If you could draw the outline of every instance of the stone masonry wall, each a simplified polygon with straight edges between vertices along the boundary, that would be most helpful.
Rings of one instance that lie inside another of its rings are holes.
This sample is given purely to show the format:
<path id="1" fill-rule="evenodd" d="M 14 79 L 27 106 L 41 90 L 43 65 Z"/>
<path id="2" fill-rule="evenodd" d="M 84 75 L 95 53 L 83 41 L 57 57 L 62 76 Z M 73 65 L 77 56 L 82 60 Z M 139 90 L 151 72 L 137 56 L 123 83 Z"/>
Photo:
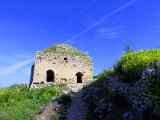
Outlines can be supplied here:
<path id="1" fill-rule="evenodd" d="M 54 72 L 54 76 L 55 76 L 54 82 L 53 82 L 49 84 L 64 83 L 69 83 L 74 84 L 72 83 L 77 83 L 77 78 L 76 74 L 79 72 L 83 74 L 82 79 L 82 83 L 86 83 L 93 80 L 93 62 L 91 58 L 87 56 L 79 56 L 67 54 L 59 54 L 49 53 L 37 52 L 36 59 L 34 67 L 33 76 L 32 82 L 31 80 L 31 88 L 40 87 L 46 84 L 48 85 L 48 82 L 46 81 L 47 75 L 46 71 L 51 70 Z"/>

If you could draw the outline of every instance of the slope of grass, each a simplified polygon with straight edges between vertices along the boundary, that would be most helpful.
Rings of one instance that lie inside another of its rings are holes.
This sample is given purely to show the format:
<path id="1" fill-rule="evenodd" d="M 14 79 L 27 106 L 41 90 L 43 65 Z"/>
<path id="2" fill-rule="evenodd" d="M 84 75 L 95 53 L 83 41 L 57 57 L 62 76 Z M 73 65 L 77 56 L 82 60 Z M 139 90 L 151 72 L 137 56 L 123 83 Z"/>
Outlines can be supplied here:
<path id="1" fill-rule="evenodd" d="M 59 87 L 55 86 L 42 88 L 42 89 L 33 90 L 29 90 L 27 86 L 28 85 L 14 85 L 8 88 L 0 89 L 0 120 L 30 120 L 30 117 L 37 112 L 38 109 L 45 104 L 52 100 L 52 98 L 60 93 L 60 91 Z"/>
<path id="2" fill-rule="evenodd" d="M 135 101 L 128 99 L 128 96 L 133 96 L 133 99 L 137 94 L 136 102 L 142 105 L 137 105 L 139 106 L 143 105 L 148 112 L 147 117 L 151 117 L 152 119 L 157 118 L 154 116 L 156 115 L 152 116 L 153 111 L 152 111 L 154 107 L 152 109 L 148 106 L 152 106 L 152 103 L 154 103 L 159 111 L 160 99 L 160 49 L 153 49 L 149 50 L 141 50 L 137 52 L 129 51 L 126 52 L 117 62 L 113 69 L 104 70 L 104 71 L 95 77 L 98 79 L 88 86 L 85 87 L 85 92 L 83 98 L 84 102 L 85 101 L 89 111 L 88 114 L 89 119 L 96 120 L 113 120 L 122 119 L 123 114 L 127 111 L 132 109 L 132 105 Z M 128 90 L 132 91 L 133 89 L 133 94 L 125 94 L 129 91 Z M 130 88 L 131 86 L 131 89 L 124 89 L 126 88 Z M 142 101 L 141 96 L 143 96 L 143 100 Z M 146 102 L 147 99 L 150 102 Z M 140 116 L 134 116 L 138 118 Z M 135 84 L 139 82 L 141 83 L 137 84 Z M 122 92 L 123 90 L 127 92 Z M 142 90 L 143 92 L 139 91 Z M 126 86 L 128 87 L 123 87 Z M 141 114 L 143 117 L 142 113 Z"/>
<path id="3" fill-rule="evenodd" d="M 106 76 L 110 76 L 115 75 L 115 73 L 113 69 L 107 69 L 109 70 L 105 70 L 96 76 L 96 79 L 100 80 L 105 79 L 106 79 Z"/>
<path id="4" fill-rule="evenodd" d="M 160 107 L 160 53 L 160 49 L 142 50 L 135 52 L 129 49 L 128 49 L 124 55 L 119 59 L 113 69 L 105 70 L 94 78 L 98 80 L 96 80 L 91 84 L 84 88 L 84 93 L 83 100 L 85 101 L 88 108 L 88 119 L 97 120 L 117 120 L 126 119 L 146 119 L 151 120 L 151 119 L 155 120 L 160 118 L 159 111 Z M 124 113 L 128 114 L 128 117 L 124 117 Z M 158 110 L 155 113 L 155 107 Z M 136 104 L 137 108 L 134 108 Z M 138 111 L 144 111 L 142 112 L 136 112 Z M 128 113 L 126 111 L 130 111 Z"/>
<path id="5" fill-rule="evenodd" d="M 123 80 L 127 82 L 131 82 L 139 80 L 141 76 L 141 72 L 147 67 L 155 60 L 160 60 L 160 49 L 152 49 L 150 50 L 141 50 L 137 52 L 129 52 L 123 55 L 118 61 L 114 68 L 115 73 L 119 75 Z"/>

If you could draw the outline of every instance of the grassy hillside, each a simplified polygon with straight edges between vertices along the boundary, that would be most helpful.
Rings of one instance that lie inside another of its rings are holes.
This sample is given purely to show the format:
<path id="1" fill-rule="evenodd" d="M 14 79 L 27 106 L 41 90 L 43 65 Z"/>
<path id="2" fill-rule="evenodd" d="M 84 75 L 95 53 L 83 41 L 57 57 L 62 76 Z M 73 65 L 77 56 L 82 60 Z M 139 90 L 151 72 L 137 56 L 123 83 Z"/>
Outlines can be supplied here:
<path id="1" fill-rule="evenodd" d="M 29 90 L 27 86 L 28 85 L 14 85 L 8 88 L 0 89 L 0 120 L 29 120 L 31 116 L 35 114 L 38 109 L 40 109 L 40 107 L 52 100 L 53 96 L 60 94 L 60 89 L 58 86 L 52 87 L 47 87 L 37 90 Z"/>
<path id="2" fill-rule="evenodd" d="M 141 50 L 137 52 L 130 51 L 125 53 L 122 57 L 121 56 L 115 65 L 112 69 L 105 70 L 97 76 L 97 80 L 90 85 L 85 88 L 85 93 L 83 98 L 87 105 L 89 110 L 89 115 L 90 119 L 95 120 L 115 120 L 124 118 L 125 119 L 129 119 L 129 117 L 134 117 L 136 120 L 142 117 L 145 119 L 151 119 L 160 118 L 159 110 L 160 110 L 160 82 L 160 49 L 153 49 L 149 50 Z M 137 110 L 142 112 L 138 114 Z"/>
<path id="3" fill-rule="evenodd" d="M 119 75 L 120 78 L 126 82 L 133 82 L 139 80 L 142 74 L 141 74 L 143 70 L 147 67 L 155 60 L 160 60 L 160 49 L 151 49 L 149 50 L 141 50 L 137 52 L 133 52 L 133 51 L 125 53 L 122 57 L 119 58 L 117 62 L 114 66 L 113 69 L 109 69 L 105 70 L 96 77 L 99 79 L 104 79 L 109 75 Z"/>
<path id="4" fill-rule="evenodd" d="M 140 79 L 142 70 L 143 70 L 148 66 L 155 60 L 160 60 L 160 49 L 153 49 L 149 50 L 141 50 L 137 52 L 129 52 L 125 54 L 120 58 L 115 66 L 114 70 L 116 74 L 120 75 L 122 78 L 123 79 L 127 82 L 129 82 L 136 81 Z"/>

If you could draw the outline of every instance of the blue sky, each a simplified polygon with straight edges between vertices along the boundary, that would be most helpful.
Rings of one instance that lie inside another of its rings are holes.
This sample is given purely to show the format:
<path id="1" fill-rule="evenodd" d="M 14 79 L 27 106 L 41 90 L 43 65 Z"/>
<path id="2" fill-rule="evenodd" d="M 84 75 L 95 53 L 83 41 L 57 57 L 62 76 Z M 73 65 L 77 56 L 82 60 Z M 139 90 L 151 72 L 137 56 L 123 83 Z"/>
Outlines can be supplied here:
<path id="1" fill-rule="evenodd" d="M 0 0 L 0 87 L 5 87 L 17 83 L 29 83 L 30 68 L 34 61 L 35 55 L 37 50 L 42 50 L 52 45 L 62 43 L 67 43 L 76 47 L 91 56 L 94 60 L 94 74 L 96 75 L 105 69 L 110 68 L 123 53 L 124 45 L 129 44 L 134 50 L 155 48 L 160 47 L 160 0 Z"/>

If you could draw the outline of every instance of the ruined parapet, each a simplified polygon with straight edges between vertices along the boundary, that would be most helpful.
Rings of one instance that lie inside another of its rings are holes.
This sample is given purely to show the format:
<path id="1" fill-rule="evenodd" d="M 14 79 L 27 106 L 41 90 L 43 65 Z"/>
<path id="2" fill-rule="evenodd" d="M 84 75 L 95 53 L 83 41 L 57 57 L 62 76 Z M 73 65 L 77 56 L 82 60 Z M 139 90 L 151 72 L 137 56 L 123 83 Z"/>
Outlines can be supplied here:
<path id="1" fill-rule="evenodd" d="M 30 79 L 32 80 L 31 84 L 31 88 L 39 88 L 48 85 L 53 85 L 59 83 L 66 83 L 70 84 L 83 83 L 83 84 L 88 83 L 88 82 L 93 80 L 93 63 L 92 59 L 88 56 L 82 53 L 75 48 L 71 46 L 64 44 L 60 44 L 47 49 L 44 51 L 38 51 L 36 55 L 36 61 L 35 59 L 34 70 L 30 73 L 33 73 L 33 77 Z"/>

